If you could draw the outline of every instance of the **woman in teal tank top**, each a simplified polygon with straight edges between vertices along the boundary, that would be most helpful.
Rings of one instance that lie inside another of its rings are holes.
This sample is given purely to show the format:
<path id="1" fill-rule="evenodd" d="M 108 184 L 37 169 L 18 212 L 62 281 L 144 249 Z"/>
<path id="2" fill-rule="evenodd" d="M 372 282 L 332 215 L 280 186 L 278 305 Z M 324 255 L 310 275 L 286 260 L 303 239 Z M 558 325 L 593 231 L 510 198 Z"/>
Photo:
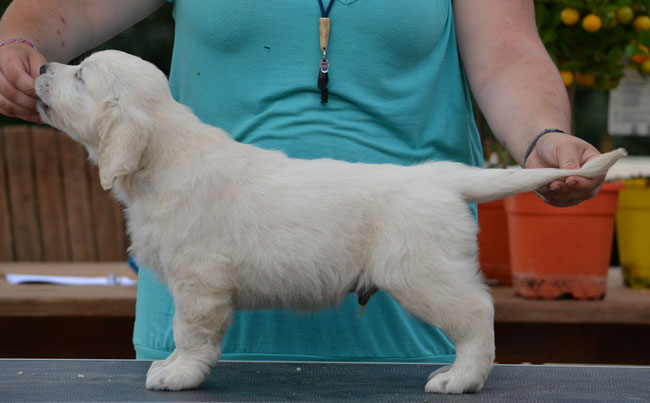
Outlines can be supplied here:
<path id="1" fill-rule="evenodd" d="M 175 5 L 176 35 L 170 84 L 175 98 L 190 106 L 203 121 L 224 128 L 238 141 L 281 150 L 295 158 L 326 157 L 361 162 L 410 164 L 443 158 L 480 166 L 481 156 L 478 135 L 473 120 L 465 75 L 493 132 L 523 167 L 577 168 L 599 153 L 587 143 L 572 136 L 543 129 L 558 128 L 568 132 L 571 125 L 568 99 L 564 86 L 536 31 L 533 0 L 408 0 L 331 0 L 331 33 L 327 54 L 329 62 L 329 102 L 322 105 L 317 79 L 321 57 L 318 30 L 319 0 L 177 0 Z M 381 291 L 372 297 L 362 317 L 356 318 L 359 308 L 353 295 L 340 306 L 311 314 L 276 310 L 237 313 L 225 339 L 223 359 L 285 359 L 383 361 L 452 361 L 453 347 L 441 332 L 414 319 Z M 58 0 L 40 0 L 37 9 L 30 0 L 14 0 L 0 21 L 0 80 L 0 113 L 38 122 L 33 81 L 44 61 L 68 61 L 127 28 L 158 8 L 165 0 L 81 2 L 70 5 Z M 172 323 L 173 305 L 164 284 L 160 283 L 146 266 L 140 271 L 134 341 L 138 358 L 157 359 L 167 356 L 173 349 Z M 541 197 L 555 206 L 574 205 L 595 195 L 604 178 L 586 179 L 573 176 L 537 190 Z"/>
<path id="2" fill-rule="evenodd" d="M 325 157 L 355 162 L 412 164 L 429 160 L 455 160 L 478 166 L 483 162 L 479 137 L 473 118 L 471 103 L 457 51 L 451 1 L 416 0 L 405 4 L 389 0 L 335 1 L 329 14 L 332 26 L 327 55 L 330 62 L 328 103 L 321 105 L 317 79 L 320 60 L 318 22 L 321 12 L 317 1 L 248 1 L 226 2 L 176 0 L 174 11 L 176 32 L 170 84 L 175 98 L 190 107 L 203 121 L 225 129 L 237 140 L 264 148 L 282 150 L 291 157 L 307 159 Z M 443 333 L 404 311 L 390 296 L 380 291 L 371 298 L 363 314 L 357 318 L 360 309 L 356 295 L 349 295 L 341 306 L 308 314 L 284 310 L 246 311 L 236 313 L 223 345 L 221 359 L 453 362 L 454 346 Z M 171 324 L 174 307 L 165 285 L 156 280 L 149 267 L 140 270 L 134 343 L 139 358 L 159 359 L 173 351 Z"/>

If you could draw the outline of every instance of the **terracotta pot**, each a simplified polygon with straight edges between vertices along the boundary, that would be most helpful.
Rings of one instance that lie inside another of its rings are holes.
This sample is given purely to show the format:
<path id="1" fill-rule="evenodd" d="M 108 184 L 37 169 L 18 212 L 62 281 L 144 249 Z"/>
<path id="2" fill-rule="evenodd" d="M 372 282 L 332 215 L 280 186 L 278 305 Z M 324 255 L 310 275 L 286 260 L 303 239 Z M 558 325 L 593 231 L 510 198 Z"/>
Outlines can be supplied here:
<path id="1" fill-rule="evenodd" d="M 507 218 L 503 199 L 491 202 L 478 204 L 478 216 L 479 232 L 477 237 L 479 249 L 479 262 L 481 270 L 486 278 L 494 281 L 501 285 L 511 285 L 510 255 L 509 251 Z"/>
<path id="2" fill-rule="evenodd" d="M 614 219 L 618 203 L 618 193 L 623 185 L 619 183 L 605 183 L 597 196 L 576 206 L 560 208 L 551 206 L 543 202 L 532 192 L 517 195 L 506 200 L 505 205 L 508 218 L 511 265 L 513 286 L 517 294 L 527 298 L 541 298 L 550 299 L 565 296 L 571 296 L 577 299 L 595 299 L 604 298 L 614 230 Z"/>
<path id="3" fill-rule="evenodd" d="M 619 258 L 623 271 L 625 283 L 634 288 L 650 288 L 650 181 L 646 178 L 626 179 L 624 189 L 620 191 L 619 208 L 616 221 Z"/>

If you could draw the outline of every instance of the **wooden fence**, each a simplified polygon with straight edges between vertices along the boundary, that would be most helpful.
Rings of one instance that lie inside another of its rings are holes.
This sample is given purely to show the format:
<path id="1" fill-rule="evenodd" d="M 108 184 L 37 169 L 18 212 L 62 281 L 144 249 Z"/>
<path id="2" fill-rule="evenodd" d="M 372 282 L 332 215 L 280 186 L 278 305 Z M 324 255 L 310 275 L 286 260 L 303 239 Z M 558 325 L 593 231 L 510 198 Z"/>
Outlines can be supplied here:
<path id="1" fill-rule="evenodd" d="M 85 149 L 57 130 L 42 126 L 19 125 L 0 127 L 0 261 L 122 261 L 126 259 L 127 240 L 121 208 L 108 192 L 103 191 L 99 183 L 97 167 L 88 161 Z"/>

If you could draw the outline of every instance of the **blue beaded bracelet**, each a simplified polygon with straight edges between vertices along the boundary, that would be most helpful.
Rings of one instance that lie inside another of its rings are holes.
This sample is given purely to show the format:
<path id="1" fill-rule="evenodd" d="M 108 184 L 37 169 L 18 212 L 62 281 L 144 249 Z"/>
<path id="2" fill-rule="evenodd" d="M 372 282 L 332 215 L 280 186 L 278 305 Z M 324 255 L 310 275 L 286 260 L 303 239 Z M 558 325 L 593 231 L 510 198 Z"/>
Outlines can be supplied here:
<path id="1" fill-rule="evenodd" d="M 532 140 L 526 150 L 524 157 L 523 163 L 523 167 L 525 168 L 527 160 L 531 153 L 537 142 L 543 135 L 554 132 L 567 134 L 562 130 L 554 128 L 550 128 L 542 131 Z"/>
<path id="2" fill-rule="evenodd" d="M 20 42 L 18 43 L 24 43 L 28 45 L 32 48 L 36 50 L 36 48 L 34 44 L 28 40 L 23 38 L 11 38 L 4 41 L 0 42 L 0 47 L 12 43 Z"/>

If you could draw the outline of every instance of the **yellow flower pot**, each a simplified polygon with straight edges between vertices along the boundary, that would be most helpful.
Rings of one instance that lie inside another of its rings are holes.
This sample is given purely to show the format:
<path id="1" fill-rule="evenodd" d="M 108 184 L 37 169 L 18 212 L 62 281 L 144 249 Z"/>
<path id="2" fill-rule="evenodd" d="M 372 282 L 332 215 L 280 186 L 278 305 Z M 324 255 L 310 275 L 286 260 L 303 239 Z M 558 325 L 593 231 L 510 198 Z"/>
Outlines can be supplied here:
<path id="1" fill-rule="evenodd" d="M 619 260 L 622 267 L 625 283 L 634 288 L 650 288 L 650 180 L 646 178 L 626 179 L 624 188 L 619 194 L 619 204 L 616 223 L 619 255 Z"/>

